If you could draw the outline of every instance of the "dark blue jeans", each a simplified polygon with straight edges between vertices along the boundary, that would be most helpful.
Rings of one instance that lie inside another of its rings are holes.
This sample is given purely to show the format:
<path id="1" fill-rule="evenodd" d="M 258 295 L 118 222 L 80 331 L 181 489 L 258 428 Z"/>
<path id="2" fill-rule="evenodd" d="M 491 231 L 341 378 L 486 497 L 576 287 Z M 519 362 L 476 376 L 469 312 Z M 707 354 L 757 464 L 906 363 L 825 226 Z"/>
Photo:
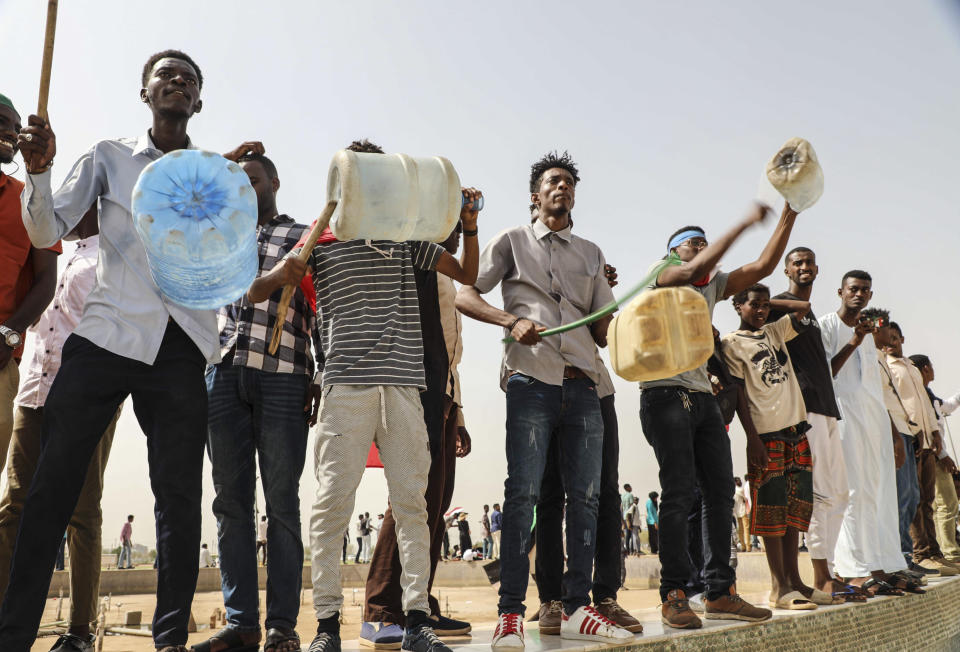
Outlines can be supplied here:
<path id="1" fill-rule="evenodd" d="M 602 449 L 601 478 L 597 517 L 595 556 L 592 590 L 594 605 L 607 598 L 616 599 L 621 582 L 621 505 L 618 484 L 618 470 L 619 450 L 618 425 L 613 394 L 599 400 L 604 428 Z M 555 437 L 551 445 L 541 487 L 541 494 L 537 509 L 535 578 L 541 603 L 562 599 L 561 579 L 563 568 L 562 524 L 564 499 L 564 487 L 560 472 L 558 441 Z"/>
<path id="2" fill-rule="evenodd" d="M 664 601 L 672 589 L 685 590 L 694 574 L 688 550 L 688 517 L 696 498 L 698 485 L 702 493 L 701 519 L 706 597 L 712 600 L 728 592 L 729 587 L 735 583 L 735 574 L 729 563 L 734 487 L 729 439 L 717 401 L 713 395 L 675 386 L 646 389 L 641 394 L 640 418 L 645 437 L 652 446 L 660 468 L 659 475 L 661 490 L 659 513 L 659 555 L 661 563 L 661 597 Z"/>
<path id="3" fill-rule="evenodd" d="M 524 600 L 528 584 L 529 564 L 528 554 L 534 508 L 537 503 L 551 440 L 555 438 L 558 445 L 560 472 L 566 495 L 566 533 L 568 564 L 563 579 L 563 604 L 568 615 L 581 606 L 588 605 L 594 556 L 603 438 L 603 424 L 595 384 L 588 379 L 566 379 L 562 386 L 549 385 L 522 374 L 514 374 L 507 382 L 506 451 L 508 470 L 504 493 L 503 530 L 501 541 L 501 577 L 499 613 L 525 613 Z"/>
<path id="4" fill-rule="evenodd" d="M 64 344 L 61 365 L 44 406 L 43 447 L 21 517 L 8 587 L 0 613 L 0 651 L 27 652 L 36 637 L 60 542 L 77 503 L 94 450 L 125 398 L 131 395 L 137 420 L 146 437 L 150 482 L 154 496 L 158 559 L 157 598 L 152 631 L 157 648 L 186 644 L 191 605 L 199 571 L 198 554 L 200 544 L 203 453 L 207 427 L 207 395 L 203 377 L 206 361 L 194 343 L 173 321 L 167 327 L 156 359 L 152 366 L 111 352 L 73 333 Z"/>
<path id="5" fill-rule="evenodd" d="M 208 439 L 207 446 L 216 494 L 212 508 L 217 519 L 222 589 L 229 626 L 241 631 L 259 631 L 259 602 L 254 503 L 258 460 L 268 517 L 267 544 L 269 551 L 265 627 L 295 628 L 299 611 L 303 560 L 299 497 L 299 483 L 305 461 L 308 425 L 304 405 L 310 379 L 306 375 L 267 372 L 223 363 L 208 368 L 206 379 L 209 397 Z"/>
<path id="6" fill-rule="evenodd" d="M 906 435 L 900 434 L 904 444 L 906 456 L 906 461 L 896 472 L 896 477 L 898 500 L 899 528 L 901 551 L 909 565 L 913 560 L 913 543 L 910 533 L 910 527 L 916 515 L 920 499 L 920 494 L 915 451 L 915 437 Z"/>

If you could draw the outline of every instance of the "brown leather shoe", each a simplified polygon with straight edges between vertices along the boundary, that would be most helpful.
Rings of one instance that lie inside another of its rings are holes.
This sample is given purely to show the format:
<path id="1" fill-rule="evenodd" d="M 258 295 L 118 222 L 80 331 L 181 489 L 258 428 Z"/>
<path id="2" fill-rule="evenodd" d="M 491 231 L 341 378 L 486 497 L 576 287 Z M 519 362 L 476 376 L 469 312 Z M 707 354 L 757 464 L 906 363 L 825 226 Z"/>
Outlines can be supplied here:
<path id="1" fill-rule="evenodd" d="M 609 597 L 602 600 L 595 608 L 602 615 L 613 622 L 620 627 L 632 633 L 643 633 L 643 627 L 641 623 L 617 603 L 615 599 Z"/>
<path id="2" fill-rule="evenodd" d="M 542 603 L 539 610 L 538 619 L 539 633 L 547 635 L 559 635 L 561 630 L 562 610 L 562 602 L 558 600 L 554 600 L 546 603 Z"/>
<path id="3" fill-rule="evenodd" d="M 709 619 L 738 620 L 753 622 L 768 620 L 772 617 L 772 610 L 756 607 L 745 601 L 736 593 L 735 586 L 731 585 L 729 593 L 714 600 L 705 599 L 705 618 Z"/>
<path id="4" fill-rule="evenodd" d="M 662 603 L 661 612 L 661 619 L 663 623 L 673 628 L 694 629 L 702 627 L 702 622 L 698 616 L 690 609 L 684 592 L 679 589 L 674 589 L 669 592 L 666 601 Z"/>

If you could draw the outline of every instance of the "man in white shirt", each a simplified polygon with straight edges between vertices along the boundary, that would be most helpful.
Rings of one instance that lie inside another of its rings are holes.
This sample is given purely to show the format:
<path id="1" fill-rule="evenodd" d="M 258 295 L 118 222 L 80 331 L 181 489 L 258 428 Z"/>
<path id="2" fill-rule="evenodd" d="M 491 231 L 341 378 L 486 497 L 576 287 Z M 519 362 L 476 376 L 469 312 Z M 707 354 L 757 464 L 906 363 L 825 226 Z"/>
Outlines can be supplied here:
<path id="1" fill-rule="evenodd" d="M 839 291 L 841 306 L 837 312 L 825 315 L 819 319 L 825 352 L 830 360 L 836 396 L 842 417 L 839 426 L 850 490 L 850 500 L 845 511 L 834 562 L 837 573 L 852 583 L 877 592 L 889 592 L 890 586 L 887 581 L 899 583 L 890 573 L 904 569 L 906 565 L 900 549 L 895 469 L 903 462 L 903 442 L 891 422 L 884 403 L 877 353 L 873 338 L 866 336 L 874 330 L 871 322 L 860 320 L 860 314 L 872 297 L 872 280 L 869 274 L 859 269 L 844 274 Z"/>
<path id="2" fill-rule="evenodd" d="M 199 568 L 207 568 L 212 566 L 211 558 L 210 553 L 208 547 L 205 542 L 201 547 L 199 562 Z"/>

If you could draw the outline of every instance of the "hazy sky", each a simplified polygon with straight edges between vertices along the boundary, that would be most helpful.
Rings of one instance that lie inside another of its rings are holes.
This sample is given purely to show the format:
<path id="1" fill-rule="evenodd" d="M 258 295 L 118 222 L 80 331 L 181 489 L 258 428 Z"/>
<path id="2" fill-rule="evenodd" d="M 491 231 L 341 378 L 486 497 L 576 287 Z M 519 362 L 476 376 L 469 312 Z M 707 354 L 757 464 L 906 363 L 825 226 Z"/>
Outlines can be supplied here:
<path id="1" fill-rule="evenodd" d="M 838 280 L 847 269 L 864 268 L 874 275 L 875 305 L 887 307 L 906 332 L 906 353 L 928 353 L 935 363 L 939 393 L 960 391 L 958 279 L 957 118 L 960 113 L 960 20 L 954 6 L 936 2 L 673 3 L 651 2 L 300 2 L 99 0 L 61 3 L 49 109 L 59 145 L 53 180 L 58 184 L 76 158 L 96 140 L 143 134 L 151 114 L 139 101 L 141 67 L 151 52 L 180 47 L 197 59 L 205 76 L 203 111 L 191 121 L 190 134 L 197 146 L 223 152 L 246 139 L 262 139 L 281 176 L 279 209 L 308 224 L 322 209 L 327 166 L 334 152 L 357 137 L 369 137 L 391 151 L 449 157 L 465 184 L 483 188 L 487 201 L 479 223 L 481 245 L 500 230 L 527 221 L 529 165 L 548 149 L 568 149 L 580 164 L 582 181 L 576 195 L 576 233 L 599 244 L 628 289 L 661 254 L 671 231 L 691 222 L 717 236 L 742 215 L 766 162 L 786 139 L 799 135 L 813 142 L 825 172 L 826 190 L 820 203 L 799 218 L 790 244 L 814 248 L 822 271 L 812 297 L 818 315 L 836 309 Z M 469 508 L 475 537 L 481 504 L 502 501 L 504 457 L 504 398 L 497 384 L 501 331 L 467 320 L 461 375 L 473 453 L 458 465 L 454 504 Z M 105 545 L 116 541 L 126 513 L 136 513 L 134 541 L 153 545 L 154 537 L 144 438 L 128 406 L 123 413 L 107 471 L 103 504 Z M 0 40 L 6 48 L 0 91 L 14 99 L 23 115 L 35 110 L 46 2 L 0 0 Z M 637 385 L 617 380 L 621 479 L 641 494 L 658 487 L 656 462 L 639 426 Z M 774 227 L 772 221 L 744 235 L 723 262 L 727 271 L 756 257 Z M 382 471 L 367 471 L 354 510 L 376 513 L 386 507 Z M 209 467 L 205 471 L 203 540 L 216 544 Z M 300 491 L 305 525 L 314 490 L 312 440 Z M 729 302 L 716 306 L 715 323 L 723 334 L 738 325 Z M 743 431 L 733 425 L 735 471 L 745 473 Z M 786 288 L 779 271 L 768 282 L 776 292 Z"/>

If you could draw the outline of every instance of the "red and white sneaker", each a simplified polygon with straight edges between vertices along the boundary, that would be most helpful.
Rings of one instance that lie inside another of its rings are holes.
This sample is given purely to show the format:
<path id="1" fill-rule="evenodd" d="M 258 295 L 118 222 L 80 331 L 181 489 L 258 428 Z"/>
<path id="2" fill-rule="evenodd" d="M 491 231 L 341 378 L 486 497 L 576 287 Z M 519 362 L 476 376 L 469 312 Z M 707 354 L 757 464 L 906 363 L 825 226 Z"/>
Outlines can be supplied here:
<path id="1" fill-rule="evenodd" d="M 582 606 L 569 616 L 564 612 L 562 616 L 562 620 L 560 636 L 564 639 L 570 639 L 616 643 L 620 643 L 634 638 L 634 634 L 616 624 L 602 615 L 593 606 Z"/>
<path id="2" fill-rule="evenodd" d="M 522 614 L 512 613 L 505 613 L 499 615 L 497 627 L 494 632 L 491 644 L 492 649 L 497 650 L 522 650 L 524 646 L 523 619 Z"/>

